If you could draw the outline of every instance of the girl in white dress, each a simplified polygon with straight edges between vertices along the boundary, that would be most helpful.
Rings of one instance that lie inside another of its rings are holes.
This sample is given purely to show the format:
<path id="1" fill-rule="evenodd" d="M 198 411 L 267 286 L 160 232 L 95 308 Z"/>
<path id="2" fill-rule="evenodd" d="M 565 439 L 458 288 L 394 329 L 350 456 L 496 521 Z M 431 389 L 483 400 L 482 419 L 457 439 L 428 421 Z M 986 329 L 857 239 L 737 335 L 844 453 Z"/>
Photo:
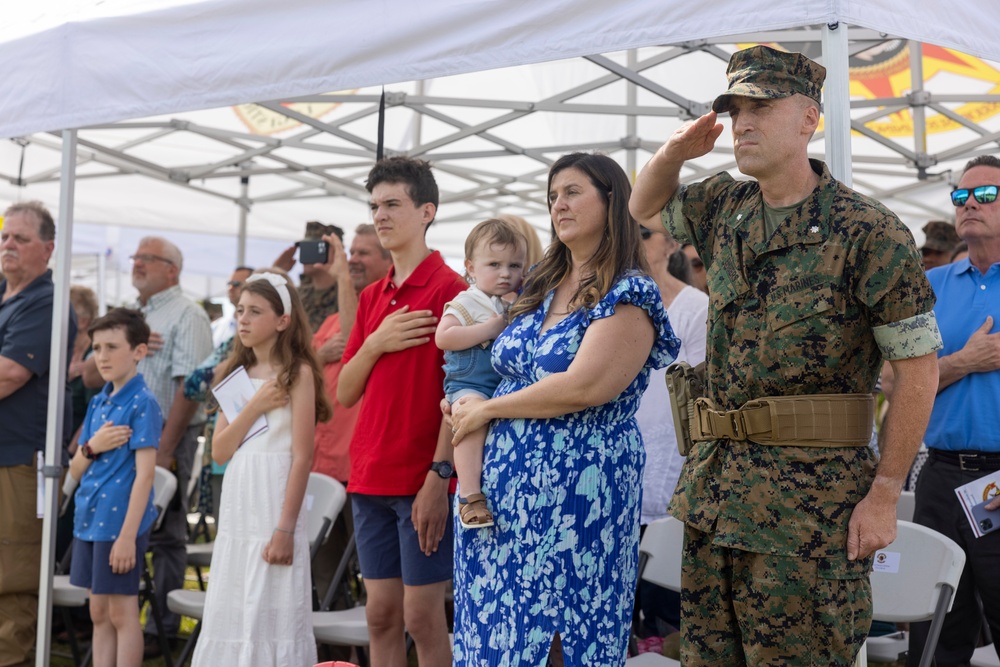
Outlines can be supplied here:
<path id="1" fill-rule="evenodd" d="M 256 667 L 307 667 L 316 663 L 317 657 L 311 622 L 311 594 L 309 545 L 304 512 L 300 512 L 311 466 L 315 424 L 330 418 L 331 409 L 322 386 L 322 375 L 312 351 L 306 316 L 298 295 L 284 277 L 266 271 L 248 278 L 237 307 L 237 335 L 232 353 L 216 377 L 223 378 L 239 366 L 244 366 L 257 391 L 231 424 L 220 411 L 212 445 L 212 456 L 219 465 L 231 461 L 225 475 L 203 624 L 194 657 L 194 666 L 246 665 Z M 267 430 L 244 441 L 252 425 L 263 414 L 267 421 Z"/>

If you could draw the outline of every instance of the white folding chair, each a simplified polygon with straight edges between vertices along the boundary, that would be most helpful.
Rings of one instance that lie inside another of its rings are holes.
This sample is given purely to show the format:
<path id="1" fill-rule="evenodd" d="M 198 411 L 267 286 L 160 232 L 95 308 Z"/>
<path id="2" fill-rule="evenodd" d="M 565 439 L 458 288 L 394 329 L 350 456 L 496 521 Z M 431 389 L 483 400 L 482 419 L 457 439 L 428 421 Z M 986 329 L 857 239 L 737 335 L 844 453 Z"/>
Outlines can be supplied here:
<path id="1" fill-rule="evenodd" d="M 335 522 L 346 502 L 346 490 L 340 482 L 324 474 L 312 472 L 309 476 L 302 508 L 306 513 L 307 532 L 310 536 L 310 561 L 328 537 Z M 193 651 L 200 633 L 204 610 L 206 591 L 179 589 L 169 593 L 167 604 L 169 609 L 175 613 L 192 618 L 198 621 L 178 660 L 178 665 L 183 665 Z"/>
<path id="2" fill-rule="evenodd" d="M 78 608 L 87 606 L 89 602 L 89 590 L 70 583 L 70 576 L 66 574 L 56 574 L 53 579 L 52 586 L 52 607 L 62 609 L 64 622 L 66 626 L 68 639 L 74 665 L 81 667 L 89 663 L 92 653 L 92 647 L 82 654 L 80 646 L 69 610 L 71 608 Z"/>
<path id="3" fill-rule="evenodd" d="M 640 546 L 639 579 L 676 592 L 681 592 L 681 567 L 683 555 L 684 523 L 672 517 L 650 522 L 646 527 Z M 643 653 L 626 661 L 627 667 L 671 667 L 680 665 L 679 661 L 654 653 Z"/>
<path id="4" fill-rule="evenodd" d="M 927 667 L 931 664 L 946 613 L 950 611 L 956 589 L 967 557 L 961 547 L 949 538 L 929 528 L 905 521 L 898 521 L 896 539 L 892 544 L 876 553 L 874 570 L 871 576 L 873 599 L 873 619 L 890 622 L 915 622 L 931 620 L 931 625 L 919 667 Z M 907 650 L 906 633 L 895 633 L 884 637 L 870 637 L 862 651 L 870 657 L 891 662 L 896 660 L 899 654 Z"/>
<path id="5" fill-rule="evenodd" d="M 915 493 L 912 491 L 902 491 L 899 499 L 897 503 L 897 520 L 902 521 L 912 522 L 915 508 Z"/>
<path id="6" fill-rule="evenodd" d="M 346 646 L 366 649 L 370 643 L 365 606 L 361 605 L 341 610 L 330 610 L 334 597 L 347 570 L 348 565 L 356 550 L 355 536 L 351 535 L 347 546 L 318 611 L 312 613 L 313 632 L 318 643 L 337 646 Z"/>
<path id="7" fill-rule="evenodd" d="M 990 644 L 976 649 L 970 662 L 971 667 L 1000 667 L 1000 658 L 998 658 L 996 646 L 994 644 Z"/>

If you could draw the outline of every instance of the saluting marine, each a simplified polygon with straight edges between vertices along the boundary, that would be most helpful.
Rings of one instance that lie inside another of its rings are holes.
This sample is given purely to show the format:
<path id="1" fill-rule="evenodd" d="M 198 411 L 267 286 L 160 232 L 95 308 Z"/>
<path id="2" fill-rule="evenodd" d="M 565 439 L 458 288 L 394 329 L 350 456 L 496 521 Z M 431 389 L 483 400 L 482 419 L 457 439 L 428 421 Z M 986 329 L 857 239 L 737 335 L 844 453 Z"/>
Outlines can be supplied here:
<path id="1" fill-rule="evenodd" d="M 801 55 L 760 46 L 734 53 L 728 67 L 729 89 L 715 100 L 712 112 L 678 129 L 653 157 L 638 178 L 629 206 L 635 218 L 650 229 L 666 229 L 683 243 L 692 243 L 706 265 L 710 302 L 706 377 L 709 400 L 700 401 L 693 416 L 695 436 L 670 511 L 686 523 L 682 602 L 682 662 L 686 665 L 850 665 L 868 632 L 871 618 L 870 555 L 895 539 L 895 504 L 929 415 L 937 380 L 934 351 L 942 344 L 932 309 L 934 300 L 910 232 L 887 208 L 836 181 L 822 162 L 808 159 L 807 146 L 819 122 L 825 68 Z M 735 156 L 740 171 L 755 180 L 737 181 L 724 172 L 697 184 L 680 186 L 679 174 L 684 161 L 709 153 L 723 129 L 715 114 L 731 114 Z M 884 357 L 905 378 L 888 414 L 881 461 L 868 446 L 872 428 L 872 393 Z"/>

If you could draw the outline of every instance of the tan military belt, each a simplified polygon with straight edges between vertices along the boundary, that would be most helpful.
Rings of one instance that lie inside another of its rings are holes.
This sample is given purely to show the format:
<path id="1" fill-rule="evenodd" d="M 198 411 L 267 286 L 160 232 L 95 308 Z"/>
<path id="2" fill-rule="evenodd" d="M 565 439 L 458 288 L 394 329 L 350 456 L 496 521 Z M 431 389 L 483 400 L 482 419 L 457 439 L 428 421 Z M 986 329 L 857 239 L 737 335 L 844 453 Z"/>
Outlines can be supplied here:
<path id="1" fill-rule="evenodd" d="M 717 411 L 711 399 L 699 398 L 694 401 L 694 417 L 690 425 L 693 439 L 697 441 L 723 439 L 754 442 L 765 445 L 815 447 L 844 447 L 868 445 L 871 437 L 875 403 L 872 394 L 824 394 L 783 397 L 766 397 L 750 401 L 736 411 Z"/>

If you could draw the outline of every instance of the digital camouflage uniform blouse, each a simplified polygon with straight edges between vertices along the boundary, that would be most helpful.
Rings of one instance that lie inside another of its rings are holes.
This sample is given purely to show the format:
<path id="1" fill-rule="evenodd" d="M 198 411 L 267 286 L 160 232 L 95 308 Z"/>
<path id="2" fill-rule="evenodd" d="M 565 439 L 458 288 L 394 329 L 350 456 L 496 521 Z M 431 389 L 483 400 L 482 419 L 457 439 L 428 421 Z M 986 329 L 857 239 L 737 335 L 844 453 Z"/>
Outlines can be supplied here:
<path id="1" fill-rule="evenodd" d="M 678 190 L 661 213 L 664 225 L 679 241 L 693 243 L 707 267 L 710 296 L 707 372 L 710 394 L 720 410 L 736 409 L 752 399 L 768 396 L 873 392 L 883 359 L 919 357 L 940 348 L 940 339 L 932 310 L 934 298 L 910 232 L 889 209 L 834 180 L 822 162 L 811 161 L 821 183 L 766 239 L 762 196 L 757 181 L 736 181 L 724 173 Z M 817 448 L 759 445 L 752 442 L 722 440 L 697 443 L 687 458 L 670 513 L 703 532 L 714 533 L 714 544 L 759 553 L 831 558 L 867 574 L 868 563 L 846 563 L 847 524 L 852 510 L 868 490 L 874 475 L 875 456 L 869 447 Z"/>

